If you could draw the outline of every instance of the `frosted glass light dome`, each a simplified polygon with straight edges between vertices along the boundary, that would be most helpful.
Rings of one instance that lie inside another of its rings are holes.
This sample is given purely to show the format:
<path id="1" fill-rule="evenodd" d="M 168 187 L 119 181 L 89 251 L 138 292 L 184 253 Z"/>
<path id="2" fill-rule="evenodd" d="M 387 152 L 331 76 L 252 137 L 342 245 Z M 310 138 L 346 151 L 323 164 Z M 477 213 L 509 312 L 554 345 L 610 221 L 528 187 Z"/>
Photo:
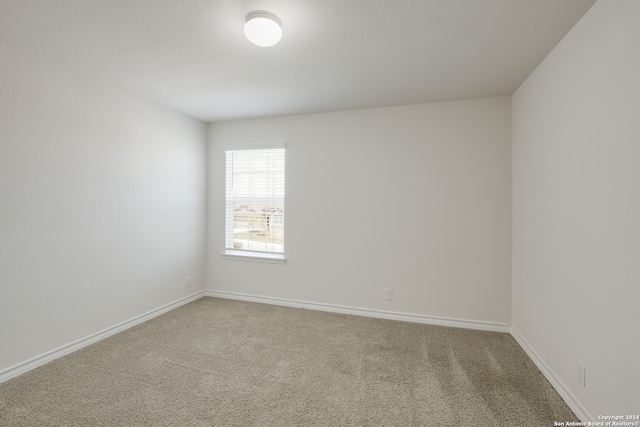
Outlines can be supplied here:
<path id="1" fill-rule="evenodd" d="M 280 26 L 280 21 L 276 15 L 265 11 L 255 11 L 247 14 L 244 30 L 246 37 L 253 43 L 259 46 L 266 47 L 272 46 L 279 42 L 282 37 L 282 30 Z"/>

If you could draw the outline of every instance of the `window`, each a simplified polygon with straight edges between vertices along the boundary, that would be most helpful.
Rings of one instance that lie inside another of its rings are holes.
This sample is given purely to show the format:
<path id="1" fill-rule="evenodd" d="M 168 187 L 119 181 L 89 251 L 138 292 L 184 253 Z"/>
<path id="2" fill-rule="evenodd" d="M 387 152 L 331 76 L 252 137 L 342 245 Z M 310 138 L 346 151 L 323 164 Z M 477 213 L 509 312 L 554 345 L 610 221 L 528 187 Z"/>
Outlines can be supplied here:
<path id="1" fill-rule="evenodd" d="M 227 258 L 284 263 L 284 246 L 285 148 L 234 150 L 226 150 L 226 202 L 225 251 L 223 255 Z"/>

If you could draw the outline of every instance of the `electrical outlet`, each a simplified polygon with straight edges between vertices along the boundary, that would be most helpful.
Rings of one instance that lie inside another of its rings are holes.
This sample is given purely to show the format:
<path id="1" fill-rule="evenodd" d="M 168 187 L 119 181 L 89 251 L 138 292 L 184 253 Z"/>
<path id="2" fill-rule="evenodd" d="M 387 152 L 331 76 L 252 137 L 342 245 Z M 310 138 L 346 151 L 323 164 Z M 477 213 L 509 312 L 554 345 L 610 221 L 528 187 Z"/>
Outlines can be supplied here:
<path id="1" fill-rule="evenodd" d="M 586 386 L 586 380 L 585 376 L 586 372 L 586 368 L 584 364 L 578 360 L 577 361 L 577 379 L 580 384 L 584 387 Z"/>
<path id="2" fill-rule="evenodd" d="M 393 289 L 389 288 L 385 288 L 384 292 L 384 296 L 385 300 L 393 300 Z"/>
<path id="3" fill-rule="evenodd" d="M 185 287 L 189 288 L 191 285 L 191 276 L 187 276 L 185 280 Z"/>

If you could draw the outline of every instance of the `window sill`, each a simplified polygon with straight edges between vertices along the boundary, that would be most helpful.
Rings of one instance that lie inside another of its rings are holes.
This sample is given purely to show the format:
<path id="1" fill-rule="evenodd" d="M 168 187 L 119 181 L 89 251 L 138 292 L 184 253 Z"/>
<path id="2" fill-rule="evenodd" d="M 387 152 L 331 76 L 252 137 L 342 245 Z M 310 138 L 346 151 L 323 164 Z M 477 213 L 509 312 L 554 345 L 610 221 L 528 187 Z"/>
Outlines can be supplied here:
<path id="1" fill-rule="evenodd" d="M 286 260 L 284 254 L 273 254 L 254 252 L 249 252 L 228 250 L 221 254 L 224 259 L 243 261 L 247 261 L 267 263 L 281 264 L 285 264 Z"/>

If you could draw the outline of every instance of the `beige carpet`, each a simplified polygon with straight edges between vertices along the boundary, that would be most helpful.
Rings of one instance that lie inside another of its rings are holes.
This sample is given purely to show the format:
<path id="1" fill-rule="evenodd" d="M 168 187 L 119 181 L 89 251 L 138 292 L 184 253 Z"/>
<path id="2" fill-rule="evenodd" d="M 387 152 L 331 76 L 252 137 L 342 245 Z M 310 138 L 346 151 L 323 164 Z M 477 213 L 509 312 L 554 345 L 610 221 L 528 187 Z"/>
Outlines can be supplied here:
<path id="1" fill-rule="evenodd" d="M 578 420 L 509 334 L 476 331 L 328 313 L 212 298 L 203 298 L 29 372 L 0 385 L 0 426 L 451 426 L 552 426 L 554 421 Z"/>

